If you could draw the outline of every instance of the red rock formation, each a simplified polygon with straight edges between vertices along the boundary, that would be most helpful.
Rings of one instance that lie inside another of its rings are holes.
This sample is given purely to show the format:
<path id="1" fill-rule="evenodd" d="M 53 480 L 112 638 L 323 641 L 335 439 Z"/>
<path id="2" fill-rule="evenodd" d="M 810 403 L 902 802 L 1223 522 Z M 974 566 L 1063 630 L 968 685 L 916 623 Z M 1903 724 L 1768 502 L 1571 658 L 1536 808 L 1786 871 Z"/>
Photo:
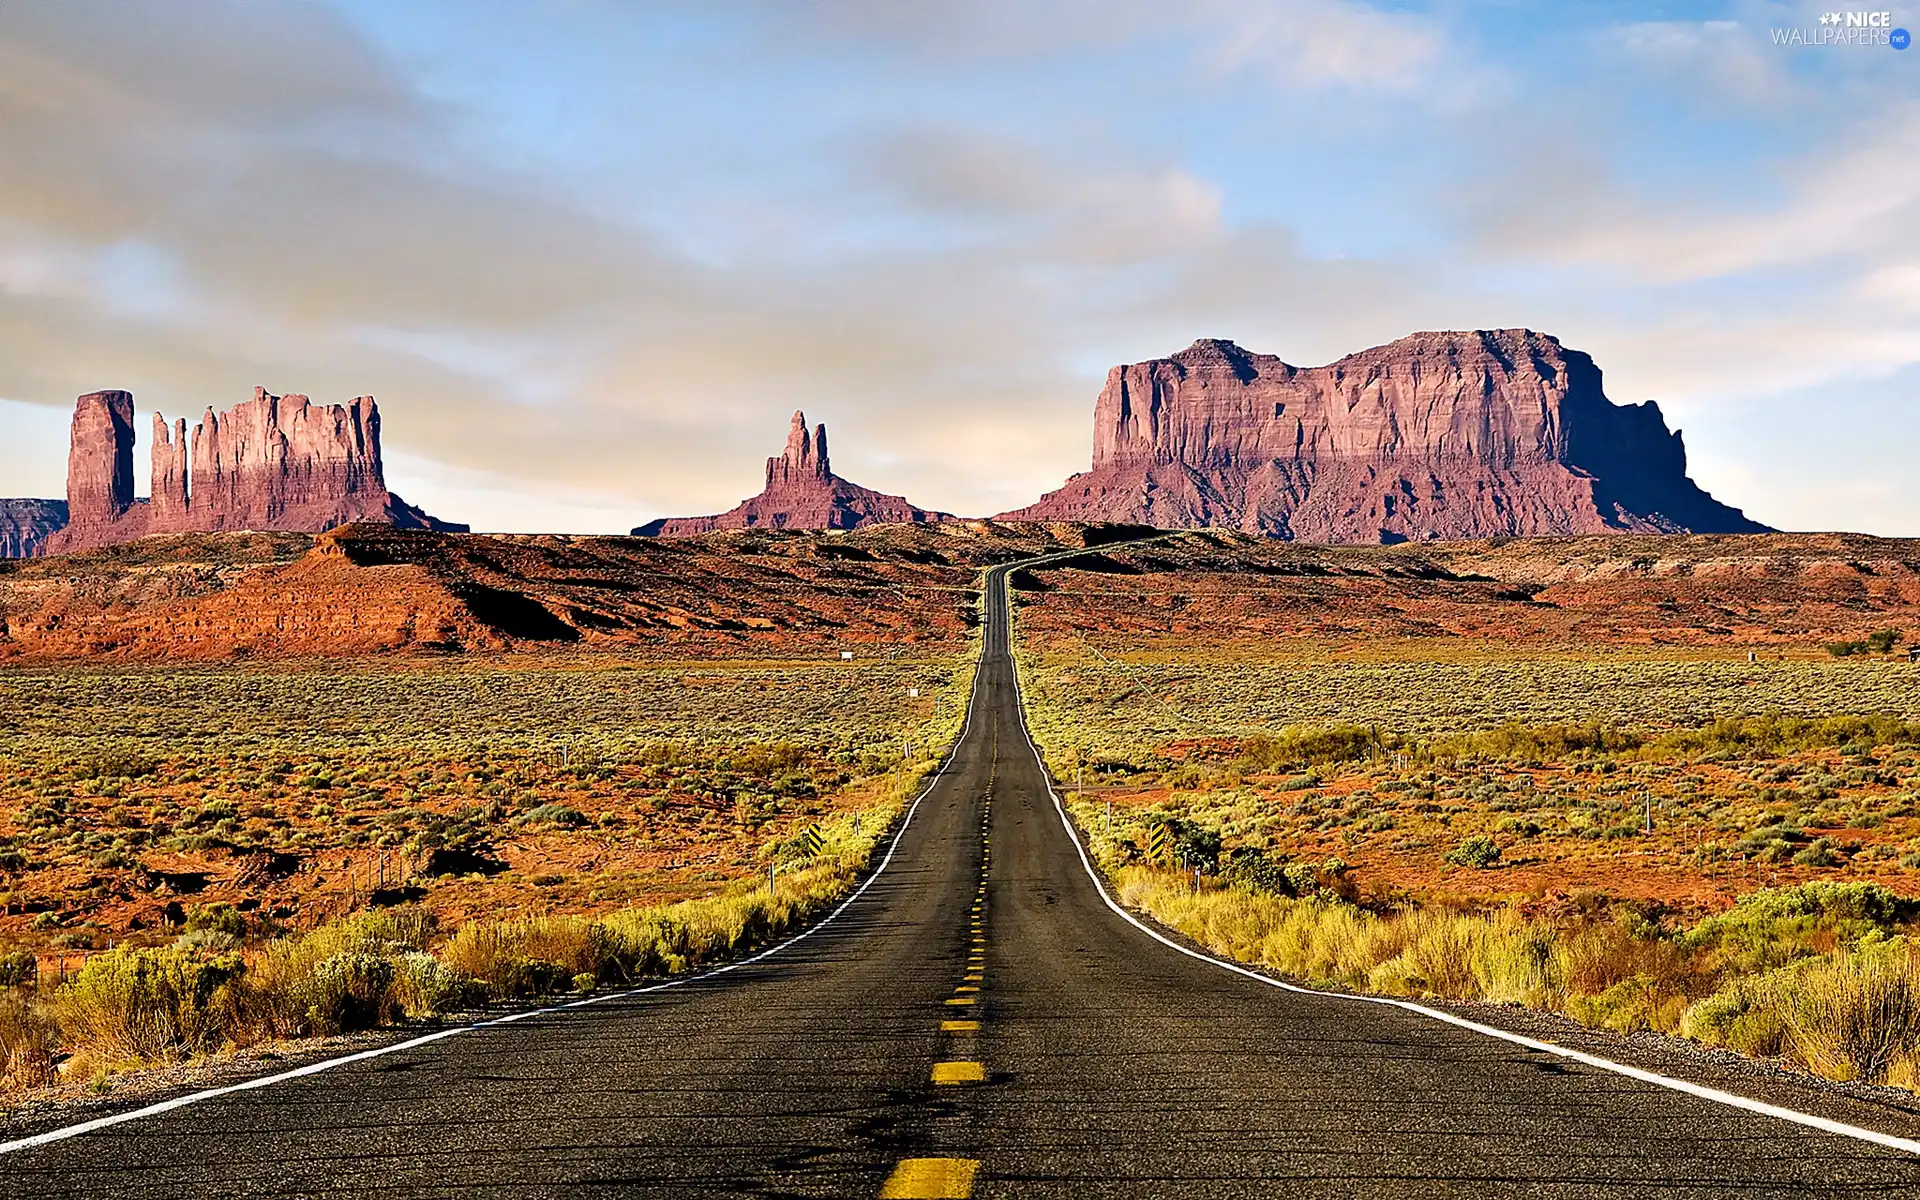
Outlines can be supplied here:
<path id="1" fill-rule="evenodd" d="M 162 416 L 153 416 L 152 500 L 137 503 L 132 496 L 133 397 L 127 392 L 102 392 L 79 398 L 74 419 L 69 472 L 71 522 L 41 544 L 43 553 L 63 553 L 128 541 L 151 534 L 244 529 L 317 532 L 354 522 L 373 522 L 405 528 L 465 530 L 430 517 L 387 491 L 381 465 L 378 410 L 372 397 L 359 397 L 346 406 L 315 406 L 303 395 L 276 396 L 257 388 L 253 399 L 221 414 L 209 409 L 189 441 L 184 418 L 170 429 Z"/>
<path id="2" fill-rule="evenodd" d="M 376 519 L 390 502 L 378 458 L 379 418 L 373 397 L 358 397 L 347 406 L 313 406 L 304 395 L 273 396 L 258 388 L 253 399 L 219 415 L 209 408 L 193 435 L 191 488 L 192 506 L 206 512 L 210 521 L 194 527 L 210 529 L 325 529 L 353 521 Z"/>
<path id="3" fill-rule="evenodd" d="M 134 445 L 133 398 L 129 391 L 109 390 L 79 396 L 71 425 L 68 483 L 69 521 L 91 527 L 111 523 L 129 510 L 134 502 L 132 458 Z"/>
<path id="4" fill-rule="evenodd" d="M 828 456 L 826 426 L 822 423 L 810 436 L 803 411 L 793 416 L 784 454 L 767 459 L 764 491 L 723 514 L 700 517 L 658 519 L 631 531 L 638 536 L 685 536 L 717 530 L 759 527 L 803 529 L 850 529 L 876 523 L 941 521 L 950 515 L 916 508 L 903 498 L 879 493 L 833 475 Z"/>
<path id="5" fill-rule="evenodd" d="M 1422 333 L 1315 368 L 1299 368 L 1220 340 L 1203 340 L 1170 358 L 1114 368 L 1096 404 L 1093 468 L 1009 518 L 1135 522 L 1171 528 L 1222 527 L 1304 541 L 1350 543 L 1635 531 L 1753 532 L 1766 529 L 1702 491 L 1686 475 L 1684 447 L 1653 403 L 1616 406 L 1603 395 L 1600 372 L 1588 356 L 1530 330 Z"/>
<path id="6" fill-rule="evenodd" d="M 180 418 L 171 432 L 164 417 L 156 412 L 153 416 L 153 435 L 151 471 L 151 522 L 160 527 L 183 527 L 189 510 L 188 444 L 185 418 Z"/>
<path id="7" fill-rule="evenodd" d="M 43 541 L 66 526 L 68 519 L 68 506 L 65 501 L 41 499 L 0 499 L 0 558 L 28 558 L 38 554 Z"/>

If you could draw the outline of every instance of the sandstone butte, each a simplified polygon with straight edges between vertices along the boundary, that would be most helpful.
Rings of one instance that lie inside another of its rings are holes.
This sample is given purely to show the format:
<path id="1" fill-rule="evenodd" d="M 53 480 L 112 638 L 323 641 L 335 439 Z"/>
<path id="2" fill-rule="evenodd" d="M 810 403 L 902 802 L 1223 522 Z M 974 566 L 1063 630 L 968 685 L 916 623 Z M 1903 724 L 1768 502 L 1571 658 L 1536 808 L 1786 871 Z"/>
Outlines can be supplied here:
<path id="1" fill-rule="evenodd" d="M 409 505 L 386 489 L 381 458 L 379 413 L 372 397 L 358 397 L 348 405 L 312 405 L 304 395 L 275 396 L 257 388 L 253 399 L 217 414 L 210 407 L 189 440 L 185 418 L 171 428 L 160 414 L 153 415 L 151 499 L 134 496 L 134 401 L 130 392 L 114 390 L 79 396 L 71 426 L 67 501 L 62 526 L 7 543 L 5 517 L 0 515 L 0 555 L 58 554 L 130 541 L 152 534 L 238 530 L 318 532 L 355 522 L 374 522 L 404 528 L 464 531 L 466 527 L 442 522 Z M 10 501 L 7 505 L 55 503 Z"/>
<path id="2" fill-rule="evenodd" d="M 873 524 L 901 522 L 924 523 L 953 519 L 948 514 L 917 508 L 902 497 L 884 494 L 852 483 L 831 473 L 825 424 L 809 433 L 804 412 L 794 413 L 784 453 L 767 459 L 764 490 L 725 513 L 710 516 L 656 519 L 631 531 L 638 536 L 687 536 L 721 530 L 750 528 L 851 529 Z"/>
<path id="3" fill-rule="evenodd" d="M 1006 519 L 1131 522 L 1166 528 L 1218 527 L 1314 543 L 1367 543 L 1633 532 L 1745 533 L 1767 530 L 1690 481 L 1680 432 L 1670 432 L 1655 402 L 1617 406 L 1603 394 L 1601 372 L 1589 356 L 1531 329 L 1420 333 L 1313 368 L 1300 368 L 1222 340 L 1203 339 L 1171 357 L 1112 368 L 1096 404 L 1091 469 Z"/>

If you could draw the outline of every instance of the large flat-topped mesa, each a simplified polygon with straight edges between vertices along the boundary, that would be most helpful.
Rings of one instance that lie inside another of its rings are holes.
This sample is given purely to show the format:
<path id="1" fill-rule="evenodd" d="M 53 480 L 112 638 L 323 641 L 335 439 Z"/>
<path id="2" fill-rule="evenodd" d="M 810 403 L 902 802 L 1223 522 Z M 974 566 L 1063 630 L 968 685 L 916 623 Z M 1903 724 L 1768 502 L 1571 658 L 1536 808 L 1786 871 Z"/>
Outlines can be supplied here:
<path id="1" fill-rule="evenodd" d="M 804 412 L 796 412 L 793 416 L 784 453 L 767 459 L 764 490 L 728 512 L 711 516 L 657 519 L 631 531 L 640 536 L 687 536 L 722 529 L 761 528 L 822 529 L 851 529 L 875 523 L 940 521 L 949 515 L 917 508 L 901 497 L 883 494 L 839 478 L 831 470 L 824 423 L 810 433 Z"/>
<path id="2" fill-rule="evenodd" d="M 70 447 L 68 525 L 42 542 L 42 553 L 62 553 L 132 540 L 149 534 L 249 529 L 318 532 L 361 520 L 407 528 L 466 530 L 431 517 L 388 491 L 382 467 L 377 406 L 371 396 L 358 397 L 346 405 L 314 405 L 303 395 L 276 396 L 256 387 L 254 398 L 221 413 L 209 408 L 190 436 L 184 418 L 171 425 L 159 413 L 153 416 L 151 499 L 142 502 L 132 495 L 133 397 L 125 391 L 95 392 L 77 400 Z"/>
<path id="3" fill-rule="evenodd" d="M 1531 329 L 1417 334 L 1316 368 L 1299 368 L 1219 339 L 1202 339 L 1174 356 L 1113 368 L 1096 403 L 1092 468 L 1010 518 L 1138 522 L 1168 528 L 1221 527 L 1312 542 L 1359 543 L 1637 531 L 1756 532 L 1766 528 L 1709 496 L 1687 477 L 1684 446 L 1654 403 L 1615 405 L 1603 394 L 1600 371 L 1589 356 Z"/>

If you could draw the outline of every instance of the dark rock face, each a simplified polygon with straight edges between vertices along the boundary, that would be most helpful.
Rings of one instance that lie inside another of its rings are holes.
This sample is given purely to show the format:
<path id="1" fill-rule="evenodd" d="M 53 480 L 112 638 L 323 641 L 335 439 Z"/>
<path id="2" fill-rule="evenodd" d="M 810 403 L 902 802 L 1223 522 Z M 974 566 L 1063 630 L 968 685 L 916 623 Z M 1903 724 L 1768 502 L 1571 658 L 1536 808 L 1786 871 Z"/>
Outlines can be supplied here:
<path id="1" fill-rule="evenodd" d="M 68 503 L 60 500 L 34 499 L 0 499 L 0 558 L 26 558 L 35 556 L 46 539 L 65 527 L 68 521 Z"/>
<path id="2" fill-rule="evenodd" d="M 209 408 L 189 439 L 184 418 L 171 426 L 157 413 L 153 419 L 151 500 L 138 502 L 132 494 L 133 396 L 123 390 L 82 395 L 76 404 L 69 464 L 69 520 L 65 529 L 41 542 L 41 553 L 64 553 L 132 540 L 150 534 L 251 529 L 318 533 L 351 522 L 373 522 L 401 527 L 465 531 L 421 512 L 386 490 L 381 460 L 378 410 L 372 397 L 358 397 L 348 405 L 313 405 L 305 395 L 276 396 L 257 388 L 253 399 L 220 414 Z"/>
<path id="3" fill-rule="evenodd" d="M 764 491 L 723 514 L 700 517 L 658 519 L 631 531 L 637 536 L 685 536 L 718 530 L 747 528 L 850 529 L 875 523 L 940 521 L 949 518 L 948 514 L 918 509 L 903 498 L 879 493 L 841 479 L 831 471 L 824 423 L 810 433 L 803 411 L 794 413 L 785 452 L 767 460 Z"/>
<path id="4" fill-rule="evenodd" d="M 1700 490 L 1687 476 L 1684 447 L 1655 404 L 1615 405 L 1602 392 L 1600 371 L 1590 357 L 1531 330 L 1420 333 L 1316 368 L 1299 368 L 1220 340 L 1203 340 L 1170 358 L 1113 368 L 1096 405 L 1093 468 L 1008 518 L 1145 523 L 1164 528 L 1221 527 L 1310 542 L 1359 543 L 1615 532 L 1761 532 L 1764 527 Z"/>

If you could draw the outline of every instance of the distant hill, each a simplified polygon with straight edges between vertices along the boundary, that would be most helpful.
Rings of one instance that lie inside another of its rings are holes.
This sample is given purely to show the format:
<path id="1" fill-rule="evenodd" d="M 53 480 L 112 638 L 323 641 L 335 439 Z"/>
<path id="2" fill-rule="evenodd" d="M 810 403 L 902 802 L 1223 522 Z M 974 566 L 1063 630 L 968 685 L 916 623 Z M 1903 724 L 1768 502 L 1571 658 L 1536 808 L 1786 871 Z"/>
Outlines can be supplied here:
<path id="1" fill-rule="evenodd" d="M 957 522 L 879 525 L 853 531 L 733 530 L 680 538 L 491 536 L 356 525 L 325 533 L 223 533 L 158 536 L 71 556 L 0 561 L 0 660 L 165 660 L 534 651 L 736 656 L 884 653 L 959 645 L 973 626 L 980 569 L 1011 558 L 1142 535 L 1139 527 Z M 1575 645 L 1672 644 L 1819 652 L 1819 645 L 1883 629 L 1920 632 L 1920 541 L 1837 534 L 1625 535 L 1371 546 L 1312 546 L 1225 531 L 1190 531 L 1097 552 L 1013 578 L 1022 603 L 1047 605 L 1057 591 L 1097 598 L 1106 631 L 1173 635 L 1207 647 L 1260 637 L 1374 641 L 1410 637 Z"/>
<path id="2" fill-rule="evenodd" d="M 46 540 L 68 524 L 68 506 L 65 500 L 35 499 L 0 499 L 0 558 L 26 558 L 39 553 Z"/>

